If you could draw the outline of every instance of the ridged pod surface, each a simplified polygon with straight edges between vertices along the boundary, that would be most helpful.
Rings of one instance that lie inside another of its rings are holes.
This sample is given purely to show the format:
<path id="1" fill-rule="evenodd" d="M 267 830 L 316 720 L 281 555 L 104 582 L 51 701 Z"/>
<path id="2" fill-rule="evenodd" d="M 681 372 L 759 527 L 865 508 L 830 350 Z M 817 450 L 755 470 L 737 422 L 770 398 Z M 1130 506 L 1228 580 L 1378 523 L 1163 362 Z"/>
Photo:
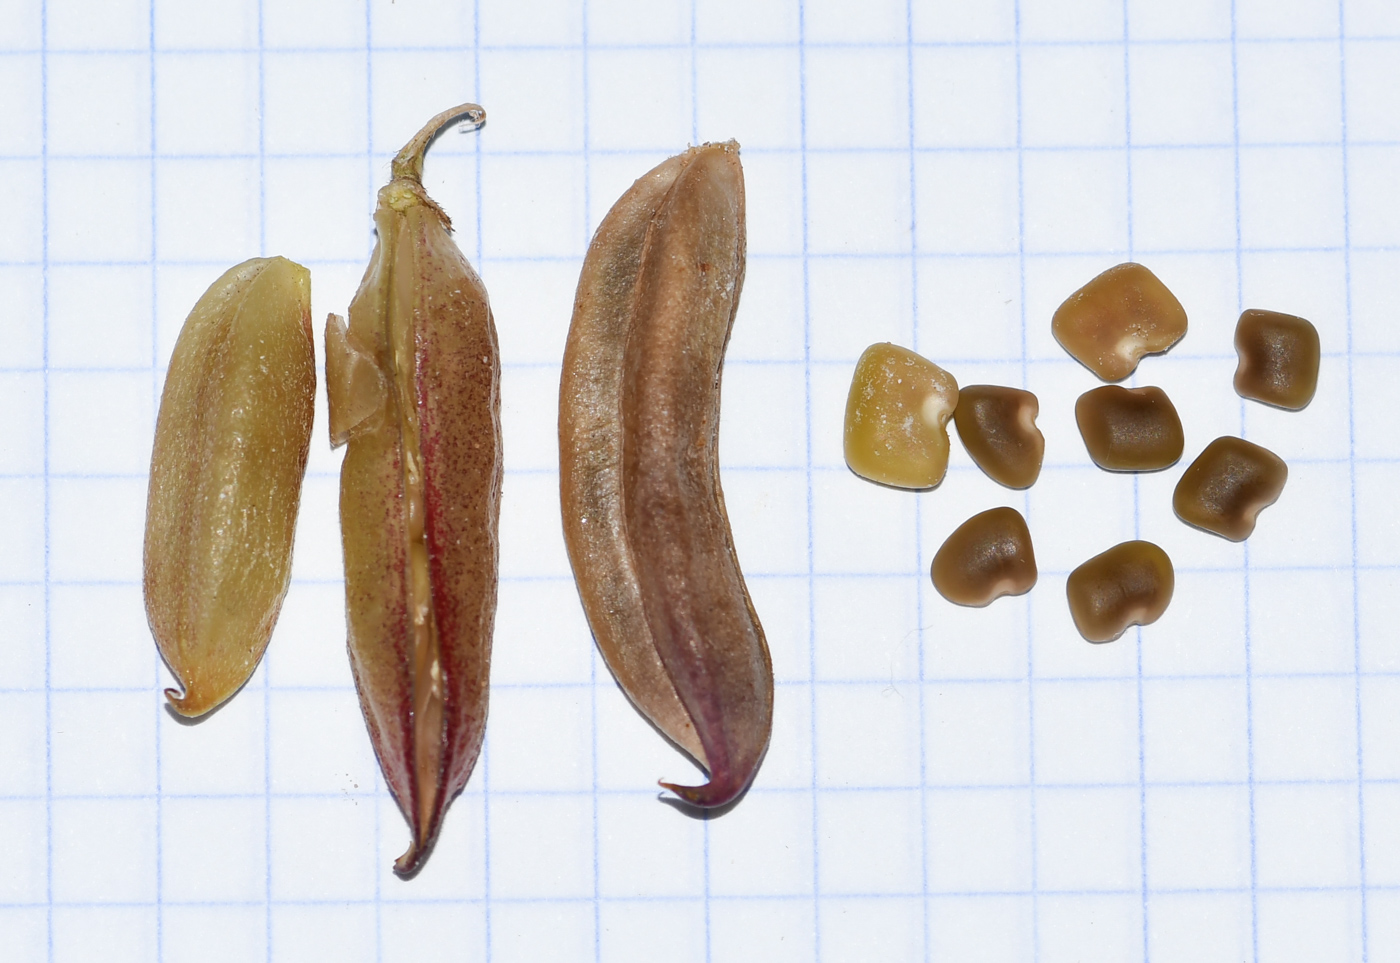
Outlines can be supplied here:
<path id="1" fill-rule="evenodd" d="M 696 787 L 661 784 L 697 806 L 714 807 L 734 801 L 750 784 L 769 745 L 774 680 L 767 645 L 737 560 L 720 485 L 718 455 L 721 369 L 745 271 L 744 188 L 737 143 L 695 147 L 656 166 L 623 195 L 600 225 L 584 261 L 564 360 L 560 402 L 561 496 L 566 543 L 586 614 L 601 652 L 626 695 L 653 724 L 709 771 L 709 783 Z"/>
<path id="2" fill-rule="evenodd" d="M 310 275 L 302 265 L 278 257 L 251 259 L 227 271 L 201 297 L 182 327 L 169 366 L 157 420 L 149 482 L 144 549 L 143 586 L 149 623 L 160 652 L 184 690 L 165 690 L 172 707 L 183 716 L 200 717 L 231 697 L 250 677 L 266 649 L 290 580 L 293 539 L 312 426 L 316 376 L 310 321 Z"/>
<path id="3" fill-rule="evenodd" d="M 403 877 L 416 873 L 431 850 L 448 804 L 465 787 L 482 745 L 487 712 L 489 660 L 496 602 L 499 504 L 502 475 L 499 354 L 485 286 L 450 237 L 450 220 L 422 189 L 421 176 L 425 148 L 443 127 L 463 117 L 480 127 L 485 113 L 475 105 L 463 105 L 434 117 L 394 160 L 392 181 L 380 191 L 375 218 L 379 240 L 349 312 L 349 325 L 332 315 L 327 324 L 327 376 L 332 446 L 349 443 L 342 468 L 340 509 L 345 567 L 350 660 L 368 729 L 388 785 L 411 828 L 413 841 L 394 867 Z"/>

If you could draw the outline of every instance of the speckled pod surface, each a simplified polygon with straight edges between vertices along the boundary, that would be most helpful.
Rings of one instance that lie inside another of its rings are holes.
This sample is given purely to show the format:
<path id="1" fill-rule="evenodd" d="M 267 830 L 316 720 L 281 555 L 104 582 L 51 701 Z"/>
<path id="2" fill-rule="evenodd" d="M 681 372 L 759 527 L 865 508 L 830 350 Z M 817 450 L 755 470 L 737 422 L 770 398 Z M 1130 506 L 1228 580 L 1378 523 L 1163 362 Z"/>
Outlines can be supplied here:
<path id="1" fill-rule="evenodd" d="M 448 218 L 420 184 L 424 152 L 435 133 L 460 117 L 482 125 L 482 108 L 465 105 L 436 116 L 395 158 L 391 183 L 381 189 L 375 217 L 379 240 L 345 323 L 333 315 L 327 324 L 327 373 L 332 445 L 348 444 L 341 474 L 340 513 L 345 564 L 349 654 L 366 723 L 387 783 L 410 826 L 413 839 L 394 869 L 405 877 L 416 872 L 431 850 L 449 802 L 465 787 L 482 745 L 487 713 L 489 664 L 497 589 L 499 499 L 501 494 L 500 367 L 495 326 L 484 286 L 452 240 Z"/>

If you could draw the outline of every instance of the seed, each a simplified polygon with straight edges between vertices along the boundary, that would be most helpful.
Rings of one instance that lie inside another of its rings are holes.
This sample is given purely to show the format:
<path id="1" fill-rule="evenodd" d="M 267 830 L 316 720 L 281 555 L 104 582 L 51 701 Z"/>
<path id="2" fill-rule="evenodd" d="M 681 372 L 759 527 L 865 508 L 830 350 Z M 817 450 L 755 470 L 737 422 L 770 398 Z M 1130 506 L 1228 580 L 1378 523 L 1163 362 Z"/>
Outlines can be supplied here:
<path id="1" fill-rule="evenodd" d="M 967 606 L 984 606 L 1004 595 L 1020 595 L 1030 590 L 1037 580 L 1037 569 L 1029 531 L 1022 515 L 1013 508 L 999 507 L 972 516 L 949 535 L 932 560 L 931 573 L 934 586 L 948 601 Z"/>
<path id="2" fill-rule="evenodd" d="M 857 475 L 892 487 L 916 489 L 932 488 L 942 481 L 948 465 L 949 441 L 946 426 L 958 404 L 958 386 L 953 376 L 935 364 L 910 350 L 888 343 L 870 345 L 857 361 L 847 402 L 844 432 L 844 450 L 847 463 Z"/>
<path id="3" fill-rule="evenodd" d="M 1148 625 L 1160 618 L 1170 603 L 1174 588 L 1174 572 L 1170 559 L 1160 547 L 1149 541 L 1126 541 L 1084 562 L 1071 573 L 1067 581 L 1067 594 L 1070 611 L 1078 631 L 1089 642 L 1100 643 L 1114 641 L 1133 624 Z"/>
<path id="4" fill-rule="evenodd" d="M 1027 488 L 1036 481 L 1042 465 L 1045 444 L 1043 435 L 1035 423 L 1038 412 L 1038 399 L 1031 392 L 1015 388 L 991 385 L 970 385 L 959 390 L 954 419 L 960 439 L 975 463 L 994 480 L 1010 488 Z"/>
<path id="5" fill-rule="evenodd" d="M 1075 407 L 1076 420 L 1087 449 L 1094 462 L 1102 468 L 1115 471 L 1154 471 L 1168 467 L 1178 461 L 1184 448 L 1184 433 L 1177 412 L 1166 393 L 1154 385 L 1131 389 L 1110 385 L 1090 390 L 1079 397 Z"/>
<path id="6" fill-rule="evenodd" d="M 1321 356 L 1318 332 L 1310 322 L 1302 318 L 1270 311 L 1251 309 L 1243 312 L 1238 320 L 1234 341 L 1239 360 L 1233 384 L 1239 396 L 1287 409 L 1301 409 L 1309 404 L 1316 391 Z"/>
<path id="7" fill-rule="evenodd" d="M 183 716 L 201 716 L 231 697 L 250 677 L 266 648 L 289 584 L 294 532 L 311 433 L 316 375 L 310 320 L 310 275 L 302 265 L 278 257 L 251 259 L 225 272 L 202 296 L 184 323 L 171 358 L 158 415 L 149 482 L 144 551 L 144 593 L 149 622 L 160 652 L 185 691 L 165 690 L 172 707 Z"/>
<path id="8" fill-rule="evenodd" d="M 1288 472 L 1285 462 L 1268 449 L 1236 437 L 1226 436 L 1213 440 L 1184 472 L 1174 491 L 1173 506 L 1177 515 L 1187 523 L 1234 541 L 1242 541 L 1252 534 L 1259 513 L 1278 499 L 1284 487 Z"/>
<path id="9" fill-rule="evenodd" d="M 1153 273 L 1140 264 L 1129 262 L 1111 268 L 1094 278 L 1068 298 L 1055 312 L 1052 322 L 1052 333 L 1066 351 L 1105 381 L 1120 381 L 1133 373 L 1143 355 L 1166 351 L 1186 333 L 1187 317 L 1179 301 Z"/>
<path id="10" fill-rule="evenodd" d="M 403 877 L 417 872 L 434 844 L 447 806 L 466 784 L 482 745 L 487 712 L 487 683 L 497 587 L 497 528 L 502 471 L 498 348 L 485 287 L 451 239 L 449 218 L 425 192 L 420 179 L 427 145 L 444 127 L 463 117 L 479 128 L 486 117 L 477 105 L 464 105 L 435 116 L 395 157 L 390 183 L 380 190 L 375 217 L 378 241 L 346 322 L 332 314 L 327 323 L 327 382 L 332 446 L 349 443 L 341 471 L 341 527 L 345 561 L 349 654 L 366 722 L 387 783 L 412 831 L 411 845 L 394 867 Z"/>
<path id="11" fill-rule="evenodd" d="M 616 203 L 597 231 L 584 262 L 565 354 L 560 397 L 560 477 L 565 538 L 580 595 L 600 651 L 632 703 L 668 737 L 707 769 L 710 782 L 697 788 L 661 783 L 692 804 L 709 807 L 730 803 L 750 785 L 766 751 L 772 724 L 773 677 L 767 645 L 739 568 L 720 486 L 718 456 L 720 374 L 745 270 L 744 184 L 736 143 L 696 147 L 664 162 L 638 180 Z"/>

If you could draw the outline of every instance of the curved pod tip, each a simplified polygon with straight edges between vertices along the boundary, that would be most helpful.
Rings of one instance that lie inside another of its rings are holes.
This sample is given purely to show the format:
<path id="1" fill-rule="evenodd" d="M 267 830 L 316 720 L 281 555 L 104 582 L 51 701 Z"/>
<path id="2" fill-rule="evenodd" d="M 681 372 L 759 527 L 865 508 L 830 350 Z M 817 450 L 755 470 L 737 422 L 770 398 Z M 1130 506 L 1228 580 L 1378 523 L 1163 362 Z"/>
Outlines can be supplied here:
<path id="1" fill-rule="evenodd" d="M 690 148 L 645 173 L 611 208 L 589 246 L 577 290 L 561 380 L 559 425 L 561 500 L 566 545 L 590 628 L 609 669 L 631 702 L 664 736 L 694 759 L 711 777 L 705 786 L 659 783 L 689 805 L 714 808 L 739 799 L 761 765 L 771 732 L 772 672 L 766 641 L 742 577 L 723 501 L 717 455 L 722 362 L 742 285 L 745 263 L 744 188 L 737 144 L 731 141 Z"/>
<path id="2" fill-rule="evenodd" d="M 149 480 L 143 554 L 143 591 L 148 621 L 159 652 L 180 686 L 165 692 L 173 710 L 188 719 L 204 715 L 235 695 L 253 672 L 266 649 L 290 581 L 292 549 L 313 419 L 316 373 L 310 322 L 310 276 L 306 268 L 283 257 L 253 258 L 229 269 L 205 291 L 183 324 L 171 356 L 157 417 Z"/>

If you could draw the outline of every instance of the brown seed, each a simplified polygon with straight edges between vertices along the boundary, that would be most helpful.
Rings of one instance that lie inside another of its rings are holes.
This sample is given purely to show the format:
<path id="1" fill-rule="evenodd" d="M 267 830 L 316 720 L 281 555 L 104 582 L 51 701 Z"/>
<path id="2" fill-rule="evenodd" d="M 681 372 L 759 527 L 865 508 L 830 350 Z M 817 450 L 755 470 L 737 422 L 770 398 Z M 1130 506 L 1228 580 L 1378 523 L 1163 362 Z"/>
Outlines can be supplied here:
<path id="1" fill-rule="evenodd" d="M 1160 388 L 1153 386 L 1129 389 L 1109 384 L 1086 392 L 1077 399 L 1075 410 L 1076 420 L 1090 457 L 1102 468 L 1115 471 L 1153 471 L 1168 467 L 1180 459 L 1184 446 L 1184 435 L 1179 417 L 1167 394 Z"/>
<path id="2" fill-rule="evenodd" d="M 1319 337 L 1316 328 L 1303 318 L 1265 310 L 1249 309 L 1242 313 L 1237 324 L 1234 343 L 1240 360 L 1234 378 L 1235 389 L 1240 396 L 1283 408 L 1297 410 L 1307 406 L 1315 394 L 1321 358 Z"/>
<path id="3" fill-rule="evenodd" d="M 449 218 L 423 190 L 421 179 L 426 148 L 444 127 L 463 118 L 479 128 L 486 118 L 480 106 L 463 105 L 434 117 L 394 158 L 391 181 L 380 190 L 375 215 L 378 240 L 360 287 L 349 307 L 349 325 L 333 314 L 327 323 L 327 385 L 332 446 L 348 444 L 341 471 L 340 508 L 350 661 L 367 727 L 389 788 L 408 823 L 413 837 L 394 869 L 403 877 L 416 873 L 430 853 L 449 804 L 465 786 L 481 749 L 487 713 L 489 664 L 497 593 L 497 525 L 501 490 L 500 367 L 496 333 L 486 290 L 451 238 Z"/>
<path id="4" fill-rule="evenodd" d="M 772 727 L 773 675 L 766 641 L 739 566 L 725 508 L 719 472 L 720 375 L 745 271 L 745 196 L 737 143 L 698 146 L 664 162 L 638 180 L 611 209 L 592 240 L 583 265 L 565 352 L 560 394 L 560 478 L 565 540 L 581 598 L 600 651 L 629 699 L 667 736 L 709 770 L 709 782 L 699 787 L 661 783 L 695 806 L 715 807 L 735 800 L 752 782 L 766 751 Z"/>
<path id="5" fill-rule="evenodd" d="M 1187 316 L 1180 303 L 1165 285 L 1143 265 L 1129 262 L 1111 268 L 1094 278 L 1068 298 L 1055 312 L 1052 322 L 1052 333 L 1066 351 L 1104 380 L 1117 382 L 1129 376 L 1145 354 L 1166 351 L 1187 332 Z"/>
<path id="6" fill-rule="evenodd" d="M 1027 488 L 1036 481 L 1042 465 L 1045 444 L 1043 435 L 1035 423 L 1038 412 L 1038 399 L 1031 392 L 1011 387 L 988 385 L 972 385 L 960 388 L 954 419 L 960 439 L 974 461 L 991 478 L 1010 488 Z"/>
<path id="7" fill-rule="evenodd" d="M 932 560 L 931 573 L 934 586 L 948 601 L 967 606 L 984 606 L 1004 595 L 1020 595 L 1030 590 L 1037 581 L 1037 569 L 1030 534 L 1022 515 L 1013 508 L 999 507 L 972 516 L 949 535 Z"/>
<path id="8" fill-rule="evenodd" d="M 1177 515 L 1187 523 L 1234 541 L 1242 541 L 1252 534 L 1259 513 L 1278 499 L 1284 487 L 1288 473 L 1286 463 L 1271 451 L 1237 437 L 1225 436 L 1213 440 L 1184 472 L 1174 491 L 1173 506 Z"/>
<path id="9" fill-rule="evenodd" d="M 149 622 L 160 652 L 185 691 L 165 690 L 173 710 L 188 718 L 205 714 L 232 696 L 250 677 L 266 648 L 290 581 L 292 546 L 312 426 L 316 378 L 310 318 L 310 274 L 305 268 L 282 257 L 252 259 L 229 270 L 205 292 L 184 323 L 171 358 L 158 414 L 149 481 L 144 553 L 144 593 Z"/>
<path id="10" fill-rule="evenodd" d="M 1080 634 L 1088 641 L 1098 643 L 1114 641 L 1132 624 L 1146 625 L 1153 623 L 1162 616 L 1171 600 L 1174 588 L 1174 571 L 1169 557 L 1159 546 L 1147 541 L 1136 540 L 1121 543 L 1081 564 L 1067 578 L 1067 596 L 1071 615 Z"/>
<path id="11" fill-rule="evenodd" d="M 958 404 L 958 387 L 954 376 L 911 350 L 886 342 L 869 346 L 857 361 L 847 402 L 844 431 L 844 450 L 847 463 L 856 474 L 873 481 L 898 488 L 921 489 L 934 487 L 942 481 L 948 464 L 949 442 L 946 426 Z"/>

